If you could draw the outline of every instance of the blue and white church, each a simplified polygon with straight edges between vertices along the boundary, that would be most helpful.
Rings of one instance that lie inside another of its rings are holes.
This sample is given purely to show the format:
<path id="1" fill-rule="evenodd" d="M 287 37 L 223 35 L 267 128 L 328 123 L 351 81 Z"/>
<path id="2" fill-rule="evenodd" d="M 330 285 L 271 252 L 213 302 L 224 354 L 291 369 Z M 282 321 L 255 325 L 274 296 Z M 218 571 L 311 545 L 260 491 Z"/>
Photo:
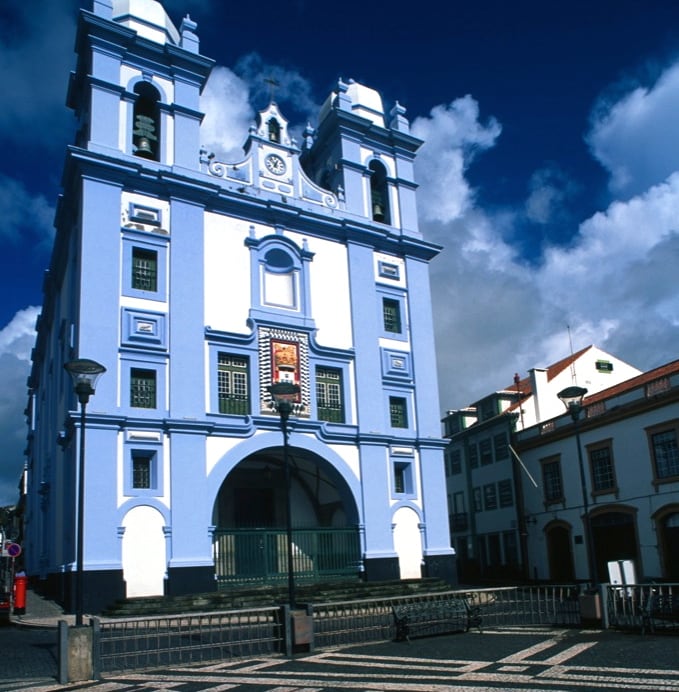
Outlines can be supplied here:
<path id="1" fill-rule="evenodd" d="M 425 240 L 418 229 L 413 161 L 421 141 L 410 134 L 404 108 L 397 104 L 387 113 L 376 90 L 342 79 L 321 109 L 315 129 L 308 126 L 297 143 L 275 101 L 268 104 L 245 134 L 242 160 L 222 161 L 200 146 L 200 95 L 214 62 L 200 53 L 196 25 L 187 15 L 178 30 L 156 0 L 93 0 L 92 9 L 80 11 L 76 43 L 77 65 L 69 83 L 68 102 L 79 124 L 75 140 L 66 153 L 53 254 L 46 278 L 29 383 L 25 555 L 27 573 L 67 606 L 72 608 L 76 574 L 81 420 L 85 420 L 82 563 L 86 612 L 98 612 L 118 598 L 203 592 L 245 583 L 284 583 L 287 574 L 286 505 L 291 505 L 293 571 L 297 580 L 341 579 L 392 580 L 433 576 L 455 583 L 455 555 L 450 545 L 428 267 L 441 248 Z M 90 358 L 106 367 L 83 417 L 65 363 Z M 294 390 L 287 448 L 269 387 L 282 381 Z"/>

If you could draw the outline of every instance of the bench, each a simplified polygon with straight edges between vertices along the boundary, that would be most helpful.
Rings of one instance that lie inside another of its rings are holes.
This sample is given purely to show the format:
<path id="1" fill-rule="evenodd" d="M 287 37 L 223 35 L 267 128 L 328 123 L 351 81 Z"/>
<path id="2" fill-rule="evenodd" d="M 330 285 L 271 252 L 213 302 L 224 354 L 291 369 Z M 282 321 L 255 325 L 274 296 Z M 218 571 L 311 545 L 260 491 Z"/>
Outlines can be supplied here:
<path id="1" fill-rule="evenodd" d="M 481 633 L 481 623 L 480 606 L 471 606 L 465 597 L 452 597 L 439 600 L 413 602 L 395 605 L 392 609 L 396 628 L 396 641 L 409 641 L 411 636 L 422 636 L 460 631 L 467 632 L 472 626 L 477 627 Z"/>
<path id="2" fill-rule="evenodd" d="M 657 593 L 653 593 L 647 602 L 642 612 L 642 626 L 641 633 L 644 634 L 647 628 L 652 634 L 655 630 L 654 625 L 654 621 L 661 621 L 670 622 L 674 624 L 679 624 L 679 595 Z"/>

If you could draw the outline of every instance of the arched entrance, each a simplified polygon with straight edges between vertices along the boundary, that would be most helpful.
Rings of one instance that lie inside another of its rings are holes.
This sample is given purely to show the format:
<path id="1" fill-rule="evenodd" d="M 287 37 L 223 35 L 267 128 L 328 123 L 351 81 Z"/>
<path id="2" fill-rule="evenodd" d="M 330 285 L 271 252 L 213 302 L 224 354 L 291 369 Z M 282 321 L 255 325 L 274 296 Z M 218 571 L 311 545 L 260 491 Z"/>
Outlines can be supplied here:
<path id="1" fill-rule="evenodd" d="M 679 581 L 679 506 L 674 505 L 662 509 L 655 518 L 658 535 L 661 561 L 663 572 L 662 576 L 673 581 Z"/>
<path id="2" fill-rule="evenodd" d="M 636 574 L 641 574 L 641 567 L 639 557 L 634 511 L 621 506 L 617 506 L 609 509 L 603 508 L 591 516 L 590 523 L 596 563 L 595 567 L 597 572 L 595 578 L 601 581 L 608 581 L 608 561 L 630 560 L 634 562 Z"/>
<path id="3" fill-rule="evenodd" d="M 571 583 L 575 578 L 575 574 L 572 549 L 571 544 L 571 537 L 570 526 L 562 522 L 554 522 L 545 527 L 550 579 L 555 582 L 562 583 Z"/>
<path id="4" fill-rule="evenodd" d="M 287 577 L 286 489 L 282 449 L 273 447 L 252 453 L 244 459 L 227 475 L 220 488 L 213 509 L 215 571 L 219 583 L 284 583 Z M 297 582 L 344 578 L 355 578 L 359 571 L 361 556 L 357 509 L 350 491 L 342 477 L 329 462 L 309 450 L 295 448 L 290 450 L 293 568 Z"/>

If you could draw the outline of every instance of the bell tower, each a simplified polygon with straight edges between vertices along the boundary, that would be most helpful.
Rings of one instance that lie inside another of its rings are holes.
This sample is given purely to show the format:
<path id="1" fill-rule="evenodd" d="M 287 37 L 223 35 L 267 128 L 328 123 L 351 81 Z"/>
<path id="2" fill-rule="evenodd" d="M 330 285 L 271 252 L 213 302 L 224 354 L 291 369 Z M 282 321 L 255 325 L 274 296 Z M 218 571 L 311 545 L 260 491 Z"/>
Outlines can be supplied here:
<path id="1" fill-rule="evenodd" d="M 199 149 L 199 128 L 203 115 L 199 109 L 199 96 L 214 62 L 198 54 L 199 42 L 195 32 L 197 25 L 186 15 L 178 32 L 157 0 L 95 0 L 92 12 L 83 11 L 76 41 L 78 56 L 77 67 L 70 80 L 67 103 L 75 111 L 79 124 L 75 145 L 94 152 L 116 155 L 122 153 L 159 163 L 196 169 L 196 153 Z"/>
<path id="2" fill-rule="evenodd" d="M 411 135 L 404 107 L 397 103 L 388 115 L 388 123 L 379 92 L 351 80 L 345 82 L 340 79 L 335 90 L 322 106 L 316 133 L 309 128 L 306 133 L 308 137 L 302 159 L 309 175 L 318 183 L 328 187 L 345 201 L 345 210 L 359 216 L 397 229 L 403 235 L 419 237 L 415 198 L 416 185 L 414 181 L 413 162 L 421 141 Z"/>

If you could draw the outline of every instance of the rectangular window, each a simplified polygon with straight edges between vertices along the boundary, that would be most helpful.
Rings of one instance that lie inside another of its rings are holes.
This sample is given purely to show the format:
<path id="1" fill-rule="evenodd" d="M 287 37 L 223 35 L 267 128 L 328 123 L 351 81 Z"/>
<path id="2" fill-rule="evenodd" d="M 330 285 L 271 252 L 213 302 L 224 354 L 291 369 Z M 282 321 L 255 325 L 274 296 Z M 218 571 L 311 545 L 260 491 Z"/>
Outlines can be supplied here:
<path id="1" fill-rule="evenodd" d="M 345 418 L 343 400 L 342 373 L 340 369 L 323 367 L 316 367 L 316 390 L 317 416 L 319 420 L 338 423 L 345 423 Z"/>
<path id="2" fill-rule="evenodd" d="M 457 475 L 462 472 L 461 451 L 458 447 L 449 451 L 449 475 Z"/>
<path id="3" fill-rule="evenodd" d="M 499 503 L 500 507 L 509 507 L 513 506 L 514 502 L 512 482 L 509 478 L 498 482 L 498 489 Z"/>
<path id="4" fill-rule="evenodd" d="M 158 255 L 156 251 L 135 247 L 132 250 L 132 267 L 131 288 L 138 290 L 156 292 L 158 289 Z"/>
<path id="5" fill-rule="evenodd" d="M 483 489 L 484 503 L 484 510 L 493 510 L 497 508 L 497 492 L 495 484 L 492 483 L 484 485 Z"/>
<path id="6" fill-rule="evenodd" d="M 490 438 L 486 438 L 479 443 L 480 461 L 482 465 L 487 465 L 492 464 L 493 460 L 492 447 Z"/>
<path id="7" fill-rule="evenodd" d="M 507 434 L 503 432 L 494 436 L 493 441 L 494 445 L 495 459 L 496 462 L 508 458 L 509 454 L 509 447 L 507 438 Z"/>
<path id="8" fill-rule="evenodd" d="M 138 408 L 156 408 L 156 370 L 132 369 L 130 381 L 130 406 Z"/>
<path id="9" fill-rule="evenodd" d="M 653 458 L 655 475 L 657 480 L 662 480 L 671 479 L 679 476 L 679 449 L 677 443 L 677 428 L 670 428 L 651 433 L 650 437 L 651 447 Z"/>
<path id="10" fill-rule="evenodd" d="M 483 509 L 481 487 L 473 487 L 473 495 L 474 511 L 479 513 Z"/>
<path id="11" fill-rule="evenodd" d="M 390 421 L 391 427 L 398 428 L 407 428 L 408 426 L 407 402 L 405 398 L 399 397 L 389 397 Z"/>
<path id="12" fill-rule="evenodd" d="M 227 414 L 246 415 L 250 413 L 248 377 L 248 358 L 221 352 L 218 355 L 217 383 L 219 412 Z"/>
<path id="13" fill-rule="evenodd" d="M 136 489 L 150 489 L 152 486 L 152 457 L 147 453 L 132 452 L 132 463 L 133 467 L 132 482 L 132 487 Z"/>
<path id="14" fill-rule="evenodd" d="M 383 298 L 383 311 L 384 331 L 391 333 L 402 333 L 401 305 L 397 299 Z"/>
<path id="15" fill-rule="evenodd" d="M 452 513 L 450 520 L 451 530 L 456 532 L 465 531 L 468 529 L 468 516 L 466 510 L 465 497 L 464 492 L 458 491 L 453 494 L 452 501 Z"/>
<path id="16" fill-rule="evenodd" d="M 547 504 L 559 502 L 563 502 L 563 489 L 560 464 L 560 459 L 553 459 L 541 460 L 542 468 L 544 495 L 544 500 Z"/>
<path id="17" fill-rule="evenodd" d="M 614 469 L 611 446 L 607 445 L 588 449 L 589 458 L 592 483 L 592 488 L 595 493 L 614 492 L 616 487 L 616 483 Z"/>
<path id="18" fill-rule="evenodd" d="M 477 444 L 473 442 L 469 444 L 468 450 L 469 458 L 469 462 L 470 468 L 478 468 L 478 449 Z"/>

